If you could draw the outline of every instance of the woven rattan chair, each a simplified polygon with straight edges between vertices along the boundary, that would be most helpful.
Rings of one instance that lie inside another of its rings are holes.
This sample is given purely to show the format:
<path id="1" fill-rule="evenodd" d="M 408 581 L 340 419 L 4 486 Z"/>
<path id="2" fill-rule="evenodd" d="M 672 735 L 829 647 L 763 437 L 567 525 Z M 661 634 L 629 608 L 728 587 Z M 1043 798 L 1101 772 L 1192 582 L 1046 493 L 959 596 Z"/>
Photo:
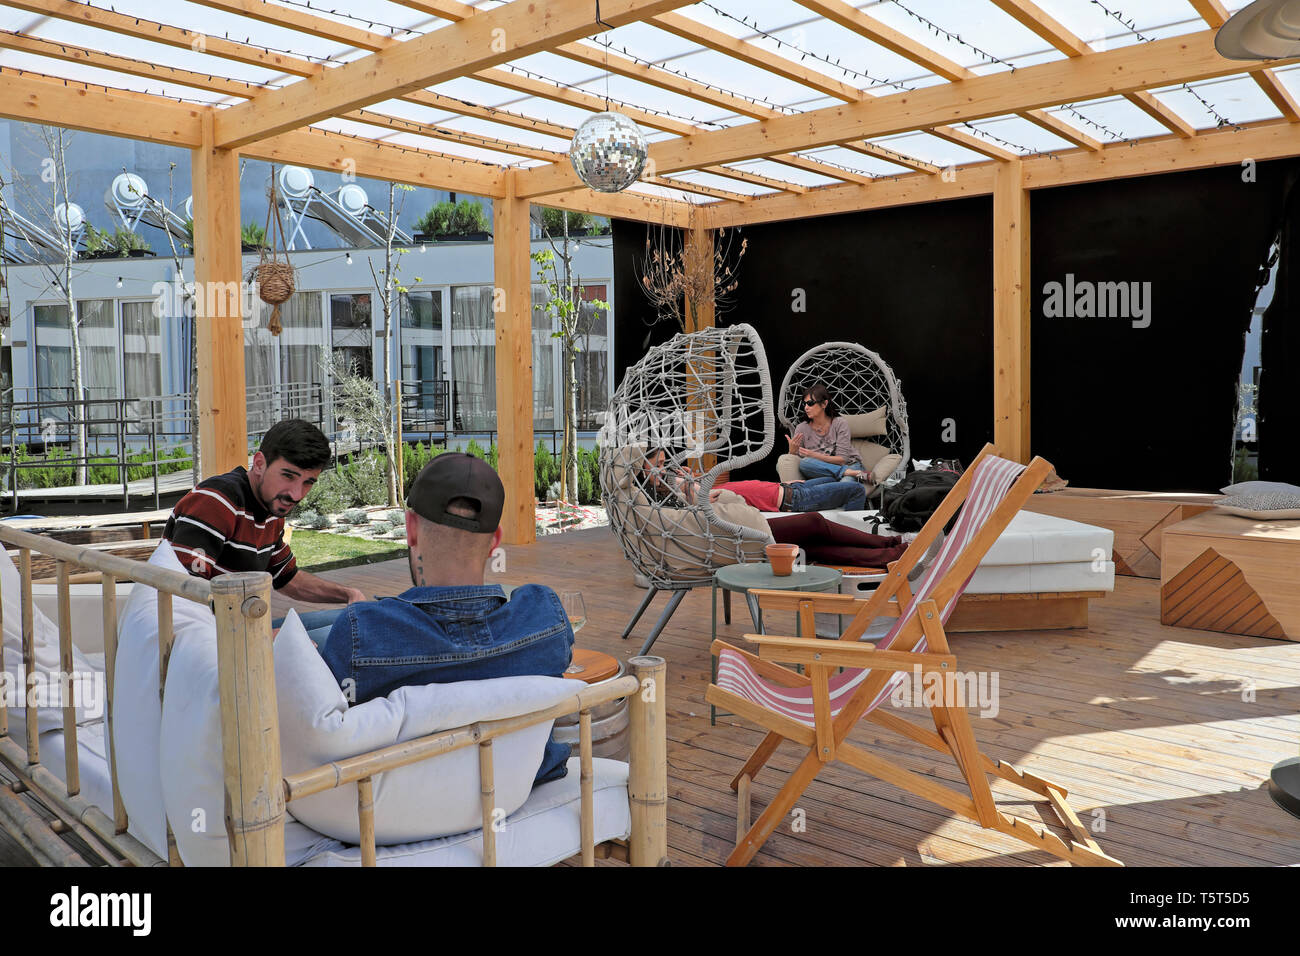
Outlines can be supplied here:
<path id="1" fill-rule="evenodd" d="M 802 396 L 810 386 L 821 383 L 828 389 L 842 415 L 864 415 L 885 407 L 884 434 L 854 441 L 867 469 L 872 468 L 878 457 L 891 453 L 902 456 L 892 475 L 904 475 L 910 459 L 910 444 L 906 407 L 898 382 L 888 364 L 876 353 L 859 344 L 846 342 L 828 342 L 811 349 L 794 362 L 786 373 L 779 392 L 778 418 L 787 432 L 792 432 L 800 420 Z M 782 456 L 782 463 L 789 457 L 797 470 L 798 459 L 793 456 Z M 782 480 L 797 478 L 797 474 L 786 474 L 782 469 Z"/>
<path id="2" fill-rule="evenodd" d="M 764 546 L 772 540 L 765 522 L 743 504 L 721 501 L 711 505 L 708 493 L 721 474 L 764 459 L 772 449 L 774 438 L 773 396 L 765 351 L 753 327 L 742 324 L 679 335 L 652 349 L 628 371 L 614 396 L 601 438 L 600 481 L 610 523 L 628 559 L 649 582 L 650 588 L 622 635 L 626 640 L 658 592 L 671 592 L 671 600 L 643 645 L 642 653 L 650 648 L 690 588 L 711 583 L 714 570 L 727 565 L 764 560 Z M 648 452 L 656 448 L 666 449 L 668 474 L 687 466 L 702 473 L 690 496 L 664 501 L 655 494 L 644 466 Z"/>

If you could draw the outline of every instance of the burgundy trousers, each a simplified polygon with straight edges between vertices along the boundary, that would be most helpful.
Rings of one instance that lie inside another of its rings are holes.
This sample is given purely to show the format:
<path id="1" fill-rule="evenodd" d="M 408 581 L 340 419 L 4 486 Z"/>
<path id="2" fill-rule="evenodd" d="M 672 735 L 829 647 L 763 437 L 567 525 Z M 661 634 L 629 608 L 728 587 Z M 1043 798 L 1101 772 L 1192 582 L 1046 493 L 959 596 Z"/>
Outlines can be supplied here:
<path id="1" fill-rule="evenodd" d="M 797 544 L 804 549 L 809 560 L 827 564 L 880 568 L 899 558 L 906 549 L 900 537 L 875 535 L 828 520 L 818 512 L 788 514 L 767 520 L 776 542 Z"/>

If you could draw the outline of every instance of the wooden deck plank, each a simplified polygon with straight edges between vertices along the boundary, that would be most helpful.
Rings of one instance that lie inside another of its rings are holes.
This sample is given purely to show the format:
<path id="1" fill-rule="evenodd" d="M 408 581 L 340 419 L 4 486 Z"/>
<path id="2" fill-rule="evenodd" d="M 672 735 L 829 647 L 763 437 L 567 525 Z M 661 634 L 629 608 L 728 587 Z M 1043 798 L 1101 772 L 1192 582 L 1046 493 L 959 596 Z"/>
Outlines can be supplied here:
<path id="1" fill-rule="evenodd" d="M 971 718 L 984 751 L 1064 786 L 1085 825 L 1104 810 L 1107 830 L 1095 836 L 1105 850 L 1132 865 L 1274 865 L 1300 862 L 1300 829 L 1261 789 L 1273 762 L 1294 752 L 1300 733 L 1300 646 L 1285 642 L 1160 625 L 1158 581 L 1121 577 L 1113 595 L 1093 603 L 1090 627 L 1077 630 L 962 634 L 952 644 L 963 671 L 997 670 L 1001 684 L 997 717 Z M 753 865 L 1064 865 L 1062 861 L 979 827 L 843 766 L 826 767 L 800 800 L 809 828 L 800 834 L 783 824 Z M 736 718 L 723 717 L 711 728 L 704 696 L 709 674 L 709 593 L 707 587 L 688 595 L 652 651 L 668 659 L 669 846 L 673 861 L 682 865 L 721 864 L 735 843 L 735 800 L 728 781 L 762 735 Z M 617 637 L 643 593 L 632 584 L 632 571 L 607 528 L 543 538 L 534 546 L 507 548 L 506 572 L 489 578 L 509 585 L 533 581 L 584 592 L 589 618 L 578 643 L 625 658 L 634 655 L 666 598 L 659 597 L 628 642 Z M 935 753 L 873 726 L 858 727 L 850 738 L 942 783 L 958 783 L 956 767 Z M 326 573 L 376 595 L 397 594 L 409 587 L 407 563 L 402 559 Z M 753 785 L 755 808 L 765 805 L 801 756 L 785 744 Z M 1041 826 L 1042 820 L 1022 796 L 998 780 L 992 786 L 1000 807 Z M 752 627 L 742 610 L 718 635 L 736 641 Z M 290 605 L 277 595 L 276 614 Z M 773 614 L 771 629 L 786 626 Z"/>

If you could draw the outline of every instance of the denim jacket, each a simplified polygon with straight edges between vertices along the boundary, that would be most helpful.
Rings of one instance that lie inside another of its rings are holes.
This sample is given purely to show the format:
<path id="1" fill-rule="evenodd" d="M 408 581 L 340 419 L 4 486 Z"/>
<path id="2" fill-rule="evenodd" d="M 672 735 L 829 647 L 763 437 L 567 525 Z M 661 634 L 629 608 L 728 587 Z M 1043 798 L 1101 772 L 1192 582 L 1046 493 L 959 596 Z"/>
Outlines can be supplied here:
<path id="1" fill-rule="evenodd" d="M 399 596 L 350 604 L 336 619 L 321 653 L 338 681 L 354 680 L 356 703 L 387 695 L 401 686 L 530 675 L 561 676 L 571 662 L 574 634 L 557 594 L 547 586 L 531 584 L 516 588 L 508 601 L 499 585 L 448 587 L 413 587 Z M 569 748 L 550 739 L 535 783 L 564 777 Z"/>

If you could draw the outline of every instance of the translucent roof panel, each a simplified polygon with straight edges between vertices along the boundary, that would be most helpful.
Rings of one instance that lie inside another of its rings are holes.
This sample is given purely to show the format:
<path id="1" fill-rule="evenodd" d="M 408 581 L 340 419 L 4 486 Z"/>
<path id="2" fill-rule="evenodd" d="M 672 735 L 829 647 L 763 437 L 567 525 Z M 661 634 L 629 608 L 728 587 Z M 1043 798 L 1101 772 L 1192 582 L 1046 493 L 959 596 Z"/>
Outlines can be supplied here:
<path id="1" fill-rule="evenodd" d="M 1155 95 L 1198 129 L 1208 129 L 1282 117 L 1281 113 L 1255 81 L 1246 75 L 1188 84 L 1170 89 L 1156 91 Z"/>

